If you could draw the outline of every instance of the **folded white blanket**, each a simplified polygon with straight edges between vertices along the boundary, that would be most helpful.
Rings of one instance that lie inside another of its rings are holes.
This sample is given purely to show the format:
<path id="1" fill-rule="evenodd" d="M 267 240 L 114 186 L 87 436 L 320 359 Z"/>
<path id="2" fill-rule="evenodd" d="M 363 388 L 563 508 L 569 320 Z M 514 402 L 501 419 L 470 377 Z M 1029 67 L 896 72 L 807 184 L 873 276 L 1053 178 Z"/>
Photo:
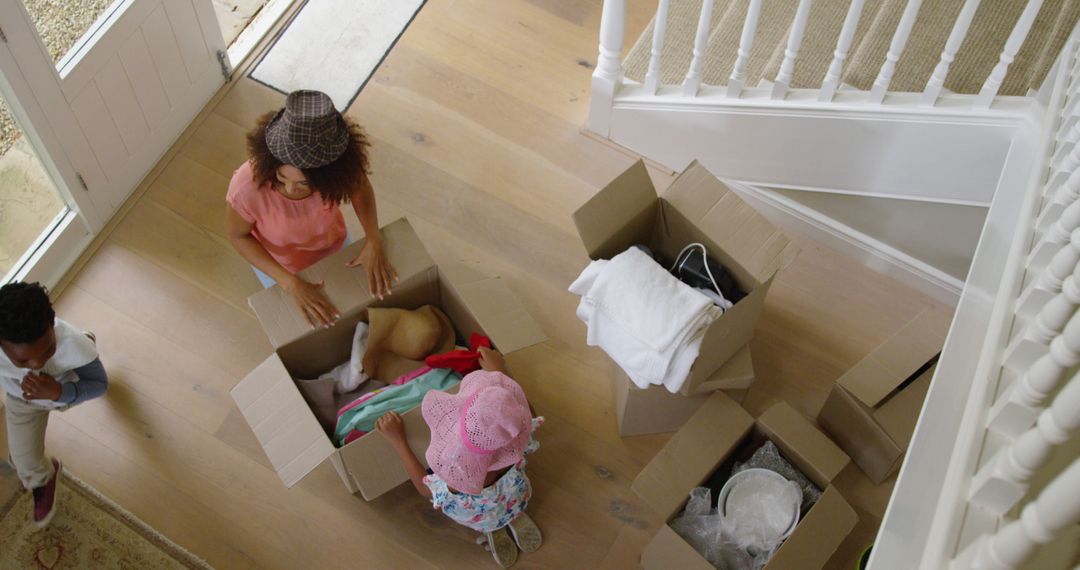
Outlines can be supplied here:
<path id="1" fill-rule="evenodd" d="M 366 350 L 369 324 L 359 321 L 354 331 L 350 360 L 321 375 L 320 379 L 333 379 L 335 383 L 335 393 L 340 394 L 351 392 L 370 378 L 363 370 L 362 364 L 363 356 Z"/>
<path id="2" fill-rule="evenodd" d="M 588 325 L 587 342 L 590 346 L 599 346 L 624 369 L 635 384 L 642 388 L 661 383 L 674 393 L 681 388 L 698 353 L 706 328 L 722 313 L 710 299 L 668 273 L 640 250 L 631 248 L 609 261 L 599 260 L 590 263 L 568 290 L 582 297 L 576 315 Z"/>

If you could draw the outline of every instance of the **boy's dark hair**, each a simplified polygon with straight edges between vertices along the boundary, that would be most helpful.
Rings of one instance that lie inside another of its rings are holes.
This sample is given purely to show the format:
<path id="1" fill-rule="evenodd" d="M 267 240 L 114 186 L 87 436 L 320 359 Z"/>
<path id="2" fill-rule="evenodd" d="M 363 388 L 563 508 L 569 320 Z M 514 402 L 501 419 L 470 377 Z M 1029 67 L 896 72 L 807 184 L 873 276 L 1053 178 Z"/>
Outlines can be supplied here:
<path id="1" fill-rule="evenodd" d="M 54 323 L 55 313 L 45 287 L 37 283 L 14 282 L 0 287 L 0 340 L 21 344 L 32 342 L 42 337 Z"/>

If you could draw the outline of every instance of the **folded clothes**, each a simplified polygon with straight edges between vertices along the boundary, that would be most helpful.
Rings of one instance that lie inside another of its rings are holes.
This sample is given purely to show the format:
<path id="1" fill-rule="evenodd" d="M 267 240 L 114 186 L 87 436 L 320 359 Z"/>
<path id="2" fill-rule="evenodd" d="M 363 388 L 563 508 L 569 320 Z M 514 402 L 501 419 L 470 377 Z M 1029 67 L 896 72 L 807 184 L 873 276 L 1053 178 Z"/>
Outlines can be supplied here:
<path id="1" fill-rule="evenodd" d="M 445 353 L 430 356 L 425 359 L 425 364 L 432 368 L 451 368 L 460 374 L 464 375 L 474 371 L 480 369 L 479 359 L 480 361 L 479 347 L 492 348 L 490 338 L 473 332 L 470 338 L 470 350 L 458 349 Z"/>
<path id="2" fill-rule="evenodd" d="M 698 355 L 706 329 L 722 312 L 709 298 L 671 275 L 638 248 L 630 248 L 609 261 L 602 260 L 592 261 L 568 290 L 582 297 L 576 313 L 588 326 L 586 342 L 591 346 L 599 346 L 621 367 L 638 387 L 645 388 L 651 385 L 664 385 L 673 394 L 680 389 Z"/>
<path id="3" fill-rule="evenodd" d="M 342 394 L 355 390 L 370 378 L 364 372 L 362 363 L 367 344 L 369 325 L 364 322 L 359 322 L 356 326 L 353 337 L 350 360 L 321 375 L 319 379 L 332 379 L 335 383 L 335 393 Z"/>
<path id="4" fill-rule="evenodd" d="M 358 436 L 349 437 L 352 431 L 370 432 L 374 427 L 376 420 L 389 411 L 404 413 L 420 404 L 425 394 L 432 390 L 447 390 L 459 383 L 462 377 L 451 369 L 430 369 L 404 384 L 386 387 L 360 404 L 352 403 L 339 415 L 333 439 L 340 445 L 344 445 Z"/>

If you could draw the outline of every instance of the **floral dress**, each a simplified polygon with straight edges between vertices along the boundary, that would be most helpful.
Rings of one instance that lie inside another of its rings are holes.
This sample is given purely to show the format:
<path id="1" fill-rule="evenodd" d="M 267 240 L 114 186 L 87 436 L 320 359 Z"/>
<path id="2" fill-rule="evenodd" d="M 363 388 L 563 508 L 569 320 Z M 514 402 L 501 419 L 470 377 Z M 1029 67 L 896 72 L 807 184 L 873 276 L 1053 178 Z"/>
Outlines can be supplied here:
<path id="1" fill-rule="evenodd" d="M 469 494 L 452 491 L 439 476 L 432 474 L 424 477 L 423 481 L 431 491 L 433 506 L 458 523 L 482 533 L 492 532 L 504 527 L 524 512 L 532 493 L 531 485 L 525 473 L 526 460 L 524 455 L 534 452 L 540 444 L 531 436 L 521 459 L 493 484 L 483 489 L 480 494 Z M 543 416 L 532 419 L 532 428 L 534 432 L 544 421 Z"/>

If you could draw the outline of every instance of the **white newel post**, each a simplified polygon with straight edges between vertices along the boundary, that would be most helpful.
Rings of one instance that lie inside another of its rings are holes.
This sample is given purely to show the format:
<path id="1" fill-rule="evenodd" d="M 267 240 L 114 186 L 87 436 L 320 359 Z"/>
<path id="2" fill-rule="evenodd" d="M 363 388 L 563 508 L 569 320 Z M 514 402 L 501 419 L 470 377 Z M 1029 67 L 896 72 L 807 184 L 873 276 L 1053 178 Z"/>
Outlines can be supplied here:
<path id="1" fill-rule="evenodd" d="M 741 95 L 745 82 L 745 71 L 755 36 L 761 8 L 761 0 L 750 0 L 737 52 L 737 57 L 727 85 L 726 96 L 730 98 L 737 98 Z"/>
<path id="2" fill-rule="evenodd" d="M 1080 230 L 1074 230 L 1070 235 L 1069 244 L 1058 251 L 1037 278 L 1033 280 L 1018 300 L 1016 314 L 1023 317 L 1028 318 L 1039 310 L 1055 295 L 1061 291 L 1065 278 L 1071 275 L 1072 270 L 1080 261 Z"/>
<path id="3" fill-rule="evenodd" d="M 1080 363 L 1080 313 L 1074 313 L 1065 326 L 1063 332 L 1051 341 L 1049 351 L 1036 361 L 1005 393 L 1001 394 L 990 411 L 988 426 L 991 430 L 1009 437 L 1015 437 L 1030 428 L 1037 418 L 1046 400 L 1057 389 L 1067 370 Z"/>
<path id="4" fill-rule="evenodd" d="M 1030 254 L 1028 261 L 1028 267 L 1039 267 L 1049 262 L 1053 255 L 1057 253 L 1062 247 L 1069 242 L 1071 233 L 1080 226 L 1080 201 L 1075 201 L 1064 209 L 1058 219 L 1045 230 Z"/>
<path id="5" fill-rule="evenodd" d="M 1036 17 L 1043 3 L 1043 0 L 1030 0 L 1025 8 L 1009 36 L 997 63 L 988 77 L 976 99 L 975 106 L 979 108 L 989 108 L 993 100 L 996 96 L 1005 77 L 1009 66 L 1025 40 Z"/>
<path id="6" fill-rule="evenodd" d="M 788 90 L 793 74 L 795 64 L 808 21 L 812 0 L 801 0 L 797 9 L 795 17 L 790 31 L 786 48 L 784 52 L 784 58 L 772 87 L 771 98 L 776 99 L 782 99 Z"/>
<path id="7" fill-rule="evenodd" d="M 1078 263 L 1071 274 L 1064 280 L 1061 291 L 1048 301 L 1026 325 L 1023 330 L 1010 344 L 1005 353 L 1004 365 L 1011 370 L 1025 370 L 1046 352 L 1050 343 L 1061 331 L 1080 304 L 1080 264 Z"/>
<path id="8" fill-rule="evenodd" d="M 604 0 L 601 18 L 599 56 L 592 78 L 588 128 L 592 131 L 606 137 L 610 134 L 610 122 L 614 96 L 621 83 L 623 73 L 621 59 L 625 27 L 626 9 L 626 0 Z"/>
<path id="9" fill-rule="evenodd" d="M 871 89 L 868 102 L 877 104 L 883 102 L 898 62 L 905 48 L 920 7 L 922 0 L 908 0 L 900 21 L 891 41 L 885 60 Z"/>
<path id="10" fill-rule="evenodd" d="M 1011 570 L 1020 568 L 1036 554 L 1040 546 L 1049 543 L 1061 532 L 1080 521 L 1080 459 L 1077 459 L 1049 484 L 1035 500 L 1024 507 L 1019 518 L 1004 525 L 994 534 L 981 536 L 958 557 L 953 567 L 978 570 Z"/>
<path id="11" fill-rule="evenodd" d="M 702 78 L 701 71 L 706 50 L 707 50 L 714 0 L 704 0 L 702 6 L 696 31 L 692 60 L 683 84 L 683 95 L 692 97 L 696 96 L 700 87 Z"/>
<path id="12" fill-rule="evenodd" d="M 1053 404 L 1040 414 L 1035 427 L 1031 428 L 1010 444 L 1002 449 L 978 472 L 973 480 L 970 501 L 999 516 L 1004 515 L 1026 495 L 1031 477 L 1045 465 L 1055 447 L 1069 440 L 1080 428 L 1080 375 L 1074 375 L 1054 399 Z M 1080 489 L 1075 490 L 1080 495 Z"/>
<path id="13" fill-rule="evenodd" d="M 932 106 L 936 103 L 948 74 L 949 68 L 965 38 L 977 8 L 981 0 L 966 0 L 959 14 L 944 48 L 939 62 L 936 67 L 924 90 L 922 104 L 926 106 Z"/>
<path id="14" fill-rule="evenodd" d="M 865 0 L 852 0 L 845 18 L 832 60 L 824 78 L 818 98 L 820 102 L 828 102 L 832 100 L 838 87 L 844 64 L 854 37 L 863 8 Z"/>
<path id="15" fill-rule="evenodd" d="M 657 11 L 654 21 L 653 40 L 649 65 L 645 80 L 645 89 L 650 94 L 656 94 L 662 76 L 661 59 L 666 29 L 669 0 L 659 0 Z"/>

